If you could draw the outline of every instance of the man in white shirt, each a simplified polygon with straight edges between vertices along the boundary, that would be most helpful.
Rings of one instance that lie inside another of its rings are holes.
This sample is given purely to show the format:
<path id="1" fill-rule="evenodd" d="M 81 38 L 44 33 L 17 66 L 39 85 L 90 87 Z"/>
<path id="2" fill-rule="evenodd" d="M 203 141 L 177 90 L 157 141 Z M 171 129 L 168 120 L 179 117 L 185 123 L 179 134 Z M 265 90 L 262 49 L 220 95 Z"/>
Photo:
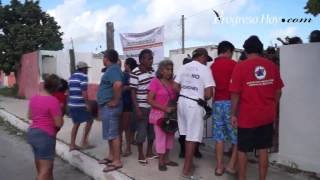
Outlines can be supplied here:
<path id="1" fill-rule="evenodd" d="M 180 135 L 186 135 L 186 141 L 185 145 L 186 151 L 183 171 L 181 176 L 186 179 L 196 179 L 192 173 L 192 161 L 195 148 L 197 142 L 202 142 L 204 125 L 203 118 L 205 114 L 204 108 L 197 103 L 198 99 L 204 100 L 208 100 L 213 96 L 215 83 L 212 74 L 210 70 L 206 65 L 208 61 L 212 61 L 212 58 L 208 54 L 207 50 L 203 48 L 199 48 L 194 50 L 192 54 L 193 61 L 183 66 L 179 71 L 175 79 L 175 88 L 180 95 L 178 102 L 178 122 Z"/>

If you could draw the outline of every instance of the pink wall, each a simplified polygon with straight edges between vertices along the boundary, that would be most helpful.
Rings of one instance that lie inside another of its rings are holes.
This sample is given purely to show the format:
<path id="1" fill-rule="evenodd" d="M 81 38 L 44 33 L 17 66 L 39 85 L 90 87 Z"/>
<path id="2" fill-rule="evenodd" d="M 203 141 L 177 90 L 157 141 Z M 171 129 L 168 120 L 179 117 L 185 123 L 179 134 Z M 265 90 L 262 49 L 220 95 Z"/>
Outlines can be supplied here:
<path id="1" fill-rule="evenodd" d="M 23 96 L 29 99 L 32 95 L 38 92 L 39 92 L 39 82 L 40 76 L 39 78 L 40 71 L 39 73 L 38 57 L 38 53 L 36 50 L 35 52 L 24 54 L 21 59 L 21 68 L 20 72 L 18 76 L 19 90 L 19 92 L 18 92 L 20 96 Z"/>

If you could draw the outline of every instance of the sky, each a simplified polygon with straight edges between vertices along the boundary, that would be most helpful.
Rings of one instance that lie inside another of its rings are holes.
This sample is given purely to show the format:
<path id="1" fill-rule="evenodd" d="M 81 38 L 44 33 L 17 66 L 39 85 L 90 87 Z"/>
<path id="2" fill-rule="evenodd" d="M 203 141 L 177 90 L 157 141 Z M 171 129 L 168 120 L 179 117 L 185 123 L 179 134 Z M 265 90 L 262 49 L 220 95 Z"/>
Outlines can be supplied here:
<path id="1" fill-rule="evenodd" d="M 311 31 L 316 29 L 320 29 L 320 14 L 316 17 L 309 14 L 305 14 L 303 8 L 308 0 L 281 0 L 277 1 L 261 0 L 40 0 L 40 4 L 43 10 L 52 15 L 61 27 L 61 31 L 64 32 L 63 39 L 65 49 L 71 48 L 71 38 L 73 41 L 75 50 L 83 52 L 98 52 L 104 50 L 106 46 L 105 24 L 110 21 L 114 23 L 115 31 L 115 49 L 122 53 L 122 47 L 120 42 L 119 33 L 125 33 L 142 32 L 152 28 L 165 25 L 165 55 L 168 56 L 170 49 L 176 49 L 181 47 L 181 15 L 185 15 L 185 47 L 208 45 L 216 45 L 223 40 L 227 40 L 234 44 L 237 48 L 241 48 L 244 41 L 251 35 L 258 35 L 265 47 L 276 44 L 281 45 L 275 38 L 289 36 L 299 36 L 304 42 L 308 42 L 308 37 Z M 311 18 L 311 22 L 305 23 L 281 22 L 282 19 L 288 20 L 291 18 Z M 221 19 L 219 21 L 213 10 L 217 11 Z M 9 0 L 2 0 L 2 4 L 8 4 Z"/>

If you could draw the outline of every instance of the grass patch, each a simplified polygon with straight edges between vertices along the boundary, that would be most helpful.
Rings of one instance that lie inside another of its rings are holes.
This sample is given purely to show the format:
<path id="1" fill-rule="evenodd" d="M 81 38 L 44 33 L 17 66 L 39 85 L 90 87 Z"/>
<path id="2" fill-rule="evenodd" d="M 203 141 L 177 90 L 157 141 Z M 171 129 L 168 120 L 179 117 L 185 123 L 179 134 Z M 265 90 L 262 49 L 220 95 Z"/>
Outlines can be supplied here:
<path id="1" fill-rule="evenodd" d="M 4 96 L 17 98 L 20 99 L 24 99 L 24 97 L 19 96 L 18 93 L 18 86 L 16 85 L 12 87 L 6 87 L 0 88 L 0 95 Z"/>

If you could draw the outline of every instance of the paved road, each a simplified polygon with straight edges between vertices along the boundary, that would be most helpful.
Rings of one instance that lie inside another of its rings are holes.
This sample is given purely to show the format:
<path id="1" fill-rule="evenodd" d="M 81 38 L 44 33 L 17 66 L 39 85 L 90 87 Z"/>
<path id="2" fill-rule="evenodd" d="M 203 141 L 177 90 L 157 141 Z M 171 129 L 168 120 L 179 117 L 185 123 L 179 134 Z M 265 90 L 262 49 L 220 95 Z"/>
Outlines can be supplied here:
<path id="1" fill-rule="evenodd" d="M 6 125 L 0 120 L 0 167 L 0 180 L 31 180 L 35 179 L 36 173 L 33 160 L 33 155 L 31 149 L 28 144 L 27 144 L 23 135 L 18 136 L 16 131 L 10 127 Z M 93 180 L 89 177 L 62 160 L 56 157 L 55 161 L 54 174 L 54 180 Z"/>

